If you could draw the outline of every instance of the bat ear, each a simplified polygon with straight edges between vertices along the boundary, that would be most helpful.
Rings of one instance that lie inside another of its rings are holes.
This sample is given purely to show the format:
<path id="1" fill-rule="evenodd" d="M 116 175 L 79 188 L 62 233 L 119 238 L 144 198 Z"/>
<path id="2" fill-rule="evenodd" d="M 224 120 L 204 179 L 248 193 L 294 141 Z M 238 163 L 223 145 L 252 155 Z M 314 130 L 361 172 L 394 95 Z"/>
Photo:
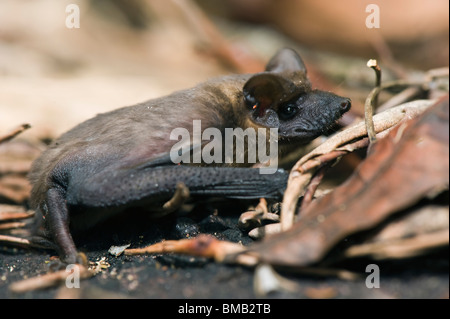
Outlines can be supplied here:
<path id="1" fill-rule="evenodd" d="M 303 61 L 296 51 L 288 48 L 285 48 L 278 51 L 271 59 L 266 66 L 266 71 L 270 72 L 274 72 L 276 73 L 286 71 L 300 71 L 306 74 L 306 69 L 305 65 Z"/>
<path id="2" fill-rule="evenodd" d="M 292 81 L 276 73 L 260 73 L 250 78 L 246 83 L 243 88 L 245 102 L 248 108 L 259 111 L 258 114 L 264 114 L 268 108 L 272 108 L 276 110 L 280 103 L 293 97 L 297 93 L 298 89 Z"/>

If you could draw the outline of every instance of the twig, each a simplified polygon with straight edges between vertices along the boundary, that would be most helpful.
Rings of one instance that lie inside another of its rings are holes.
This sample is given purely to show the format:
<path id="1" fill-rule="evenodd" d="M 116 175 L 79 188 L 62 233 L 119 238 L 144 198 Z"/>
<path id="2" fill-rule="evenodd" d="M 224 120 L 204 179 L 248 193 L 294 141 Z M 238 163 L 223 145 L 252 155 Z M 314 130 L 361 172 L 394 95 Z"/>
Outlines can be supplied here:
<path id="1" fill-rule="evenodd" d="M 312 267 L 297 267 L 285 268 L 281 267 L 279 268 L 287 270 L 291 273 L 306 275 L 320 276 L 325 277 L 335 277 L 344 280 L 353 281 L 361 278 L 361 275 L 359 273 L 343 269 L 327 268 L 322 265 L 321 264 L 319 268 L 318 266 Z"/>
<path id="2" fill-rule="evenodd" d="M 13 220 L 24 219 L 30 218 L 34 216 L 34 211 L 31 211 L 27 212 L 0 212 L 0 222 Z"/>
<path id="3" fill-rule="evenodd" d="M 0 235 L 0 242 L 3 242 L 24 247 L 35 246 L 32 242 L 27 239 L 23 238 L 6 235 Z"/>
<path id="4" fill-rule="evenodd" d="M 26 226 L 26 223 L 20 222 L 11 222 L 7 223 L 0 223 L 0 230 L 6 230 L 22 228 Z"/>
<path id="5" fill-rule="evenodd" d="M 298 199 L 303 193 L 310 181 L 313 175 L 313 170 L 302 173 L 296 170 L 292 170 L 289 178 L 287 188 L 284 195 L 281 210 L 280 217 L 281 231 L 285 231 L 292 227 L 294 222 L 295 214 L 295 210 L 297 203 Z"/>
<path id="6" fill-rule="evenodd" d="M 180 0 L 172 0 L 171 2 L 176 5 L 194 31 L 201 39 L 203 45 L 207 46 L 210 51 L 223 63 L 240 73 L 252 73 L 259 72 L 264 69 L 264 64 L 259 61 L 255 58 L 245 54 L 244 52 L 236 52 L 229 42 L 221 33 L 210 19 L 194 1 Z"/>
<path id="7" fill-rule="evenodd" d="M 192 239 L 186 239 L 165 241 L 142 248 L 130 249 L 125 249 L 125 255 L 158 254 L 176 253 L 209 258 L 213 258 L 217 262 L 239 264 L 245 266 L 253 267 L 259 264 L 259 255 L 257 251 L 254 251 L 242 245 L 226 241 L 221 241 L 209 235 L 202 234 Z M 342 279 L 351 280 L 358 278 L 358 275 L 349 271 L 314 267 L 296 267 L 289 270 L 304 274 L 311 274 L 321 276 L 336 276 Z M 275 226 L 276 224 L 270 224 Z"/>
<path id="8" fill-rule="evenodd" d="M 281 226 L 279 222 L 275 223 L 269 224 L 252 229 L 248 234 L 252 239 L 261 239 L 269 235 L 279 233 L 281 230 Z"/>
<path id="9" fill-rule="evenodd" d="M 415 97 L 419 95 L 424 90 L 419 86 L 412 86 L 414 87 L 409 87 L 393 97 L 383 104 L 376 109 L 380 112 L 381 112 L 395 106 L 405 103 Z"/>
<path id="10" fill-rule="evenodd" d="M 373 118 L 374 111 L 378 103 L 378 94 L 376 94 L 371 97 L 371 100 L 367 99 L 365 105 L 365 121 L 370 143 L 371 144 L 376 142 L 376 135 L 374 127 Z M 375 71 L 376 75 L 376 82 L 375 87 L 380 89 L 381 81 L 381 70 L 376 61 L 371 59 L 367 62 L 367 66 L 371 68 Z"/>
<path id="11" fill-rule="evenodd" d="M 21 247 L 24 248 L 30 248 L 28 247 L 39 248 L 47 249 L 50 247 L 43 245 L 42 245 L 36 242 L 31 241 L 25 238 L 18 237 L 7 235 L 0 235 L 0 242 L 1 242 L 8 245 Z"/>
<path id="12" fill-rule="evenodd" d="M 349 152 L 346 150 L 335 150 L 328 153 L 324 154 L 312 159 L 304 164 L 300 167 L 299 166 L 298 171 L 302 173 L 311 170 L 331 161 L 332 161 L 344 155 Z M 368 145 L 363 145 L 356 148 L 361 148 L 366 146 Z M 355 149 L 354 147 L 353 150 Z"/>
<path id="13" fill-rule="evenodd" d="M 369 138 L 371 144 L 376 141 L 375 133 L 375 129 L 373 127 L 373 114 L 377 106 L 378 96 L 383 90 L 387 90 L 392 88 L 401 87 L 406 87 L 412 91 L 407 91 L 407 96 L 411 95 L 418 92 L 418 89 L 414 90 L 412 88 L 418 88 L 422 90 L 428 87 L 430 83 L 435 77 L 439 77 L 446 73 L 440 69 L 434 74 L 431 69 L 426 75 L 423 80 L 416 81 L 402 80 L 396 80 L 387 82 L 383 84 L 379 83 L 377 67 L 374 67 L 377 74 L 377 79 L 376 83 L 380 84 L 371 91 L 366 99 L 365 104 L 365 120 Z M 368 62 L 368 67 L 372 67 L 373 62 L 369 64 L 372 60 Z M 383 109 L 386 109 L 386 106 L 383 106 Z M 380 77 L 381 80 L 381 74 Z"/>
<path id="14" fill-rule="evenodd" d="M 443 77 L 449 77 L 449 67 L 442 67 L 444 68 L 431 69 L 426 72 L 423 77 L 424 80 L 421 82 L 410 82 L 411 86 L 407 87 L 407 88 L 390 99 L 385 103 L 376 109 L 380 112 L 392 107 L 405 103 L 424 92 L 430 88 L 430 84 L 437 79 Z M 408 81 L 403 81 L 401 82 L 396 82 L 400 85 L 408 85 Z M 388 83 L 389 87 L 384 87 L 388 89 L 392 85 L 395 86 L 396 81 Z"/>
<path id="15" fill-rule="evenodd" d="M 329 166 L 327 165 L 321 167 L 311 180 L 306 190 L 304 195 L 299 209 L 299 213 L 305 210 L 308 205 L 312 202 L 315 192 L 317 189 L 324 176 L 326 171 Z"/>
<path id="16" fill-rule="evenodd" d="M 346 250 L 344 254 L 344 257 L 351 258 L 367 256 L 371 256 L 377 259 L 396 258 L 401 258 L 412 257 L 420 254 L 427 250 L 442 246 L 448 246 L 449 242 L 449 229 L 445 229 L 440 231 L 419 235 L 409 238 L 404 238 L 383 242 L 367 243 L 353 246 Z"/>
<path id="17" fill-rule="evenodd" d="M 176 253 L 209 258 L 212 258 L 218 262 L 226 262 L 227 257 L 235 255 L 245 250 L 244 246 L 235 243 L 217 240 L 213 236 L 202 234 L 193 239 L 169 240 L 157 243 L 143 248 L 127 249 L 124 251 L 125 255 L 155 254 L 170 253 Z M 243 258 L 237 258 L 241 264 L 255 265 L 256 260 L 245 255 Z"/>
<path id="18" fill-rule="evenodd" d="M 0 144 L 8 141 L 12 139 L 16 136 L 21 133 L 27 129 L 28 129 L 32 126 L 29 124 L 22 124 L 11 132 L 3 136 L 0 136 Z"/>
<path id="19" fill-rule="evenodd" d="M 444 77 L 448 77 L 450 72 L 449 69 L 449 67 L 444 67 L 440 68 L 437 68 L 429 70 L 426 73 L 426 78 L 430 80 L 428 81 L 431 81 L 436 78 Z"/>
<path id="20" fill-rule="evenodd" d="M 63 270 L 38 276 L 34 277 L 20 281 L 12 283 L 9 287 L 10 291 L 14 293 L 22 293 L 40 289 L 42 289 L 58 285 L 65 282 L 68 277 L 72 275 L 72 271 Z M 86 267 L 77 264 L 73 266 L 78 267 L 79 279 L 85 279 L 90 277 L 94 275 L 94 272 L 90 271 Z"/>

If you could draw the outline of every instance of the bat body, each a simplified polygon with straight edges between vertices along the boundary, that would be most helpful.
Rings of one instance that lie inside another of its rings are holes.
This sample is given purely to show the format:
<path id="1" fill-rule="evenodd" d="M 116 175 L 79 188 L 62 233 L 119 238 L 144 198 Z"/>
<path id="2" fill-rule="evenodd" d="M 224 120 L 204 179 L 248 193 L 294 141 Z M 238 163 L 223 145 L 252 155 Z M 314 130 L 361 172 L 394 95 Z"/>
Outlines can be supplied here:
<path id="1" fill-rule="evenodd" d="M 173 197 L 179 183 L 184 183 L 193 198 L 208 196 L 236 198 L 280 197 L 286 185 L 288 173 L 277 168 L 269 174 L 262 174 L 260 170 L 251 167 L 254 163 L 248 160 L 239 162 L 225 160 L 225 152 L 218 152 L 227 145 L 226 135 L 232 129 L 241 128 L 249 132 L 254 131 L 257 140 L 262 129 L 275 129 L 277 136 L 263 135 L 266 145 L 277 142 L 277 156 L 281 156 L 286 150 L 308 142 L 323 133 L 341 117 L 350 107 L 350 100 L 328 92 L 313 90 L 306 76 L 306 69 L 300 57 L 293 50 L 283 49 L 272 58 L 268 64 L 265 72 L 248 75 L 232 75 L 211 80 L 190 89 L 99 115 L 78 125 L 60 137 L 34 162 L 30 175 L 33 186 L 31 198 L 32 207 L 36 209 L 43 236 L 54 243 L 63 262 L 72 263 L 77 262 L 77 251 L 70 232 L 79 229 L 87 229 L 100 221 L 132 208 L 146 209 L 150 214 L 160 211 L 165 203 Z M 193 142 L 197 123 L 201 123 L 202 130 L 211 129 L 209 137 L 217 137 L 212 146 L 208 140 L 200 140 L 198 144 Z M 175 133 L 177 129 L 188 133 L 191 138 L 182 143 Z M 173 160 L 184 150 L 188 152 L 181 163 Z M 244 151 L 257 146 L 250 143 L 247 135 L 245 139 Z M 218 154 L 214 163 L 203 158 L 213 153 Z M 201 158 L 200 162 L 192 163 L 197 149 Z M 241 152 L 233 148 L 233 160 Z"/>

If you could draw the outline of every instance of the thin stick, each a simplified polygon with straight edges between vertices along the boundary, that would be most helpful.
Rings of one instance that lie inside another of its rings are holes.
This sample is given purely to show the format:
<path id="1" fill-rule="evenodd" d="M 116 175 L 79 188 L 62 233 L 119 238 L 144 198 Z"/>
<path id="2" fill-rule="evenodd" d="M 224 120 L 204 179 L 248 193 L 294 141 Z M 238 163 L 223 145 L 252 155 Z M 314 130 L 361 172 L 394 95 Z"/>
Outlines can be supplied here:
<path id="1" fill-rule="evenodd" d="M 295 209 L 297 205 L 298 198 L 303 194 L 313 175 L 313 170 L 307 172 L 301 173 L 297 171 L 292 171 L 289 179 L 287 188 L 285 193 L 283 199 L 280 216 L 281 231 L 285 231 L 292 227 L 294 223 L 295 215 Z"/>
<path id="2" fill-rule="evenodd" d="M 11 132 L 6 135 L 2 136 L 0 136 L 0 144 L 8 141 L 12 139 L 16 136 L 21 133 L 27 129 L 28 129 L 32 126 L 29 124 L 22 124 Z"/>
<path id="3" fill-rule="evenodd" d="M 326 165 L 321 167 L 311 180 L 306 190 L 304 195 L 299 209 L 299 213 L 300 213 L 305 210 L 307 206 L 311 203 L 314 197 L 314 195 L 320 183 L 325 175 L 325 172 L 328 167 L 328 165 Z"/>
<path id="4" fill-rule="evenodd" d="M 237 53 L 229 42 L 221 33 L 211 20 L 194 1 L 177 0 L 170 1 L 178 7 L 195 33 L 200 37 L 204 45 L 207 45 L 209 50 L 223 63 L 241 73 L 252 73 L 259 72 L 264 69 L 264 65 L 258 59 L 246 54 L 242 52 Z"/>
<path id="5" fill-rule="evenodd" d="M 28 239 L 22 238 L 6 235 L 0 235 L 0 242 L 4 242 L 13 244 L 21 246 L 32 246 L 33 244 Z"/>
<path id="6" fill-rule="evenodd" d="M 34 211 L 30 211 L 26 212 L 0 212 L 0 222 L 14 220 L 25 219 L 33 217 L 35 215 Z"/>
<path id="7" fill-rule="evenodd" d="M 12 283 L 9 287 L 10 291 L 14 293 L 22 293 L 54 286 L 64 283 L 69 276 L 73 276 L 73 272 L 65 270 L 60 270 L 60 271 L 49 273 L 39 276 L 34 277 L 20 281 Z M 75 267 L 78 267 L 79 278 L 82 279 L 88 278 L 94 275 L 94 272 L 90 271 L 86 267 L 76 264 Z"/>
<path id="8" fill-rule="evenodd" d="M 381 112 L 390 108 L 404 103 L 412 99 L 420 94 L 423 90 L 421 87 L 417 86 L 412 86 L 414 87 L 409 87 L 393 97 L 383 104 L 377 108 L 378 112 Z"/>
<path id="9" fill-rule="evenodd" d="M 331 161 L 332 161 L 344 155 L 349 152 L 346 150 L 335 150 L 328 153 L 324 154 L 312 159 L 301 166 L 298 170 L 303 173 L 304 172 L 311 170 Z M 362 145 L 364 146 L 358 146 L 358 148 L 364 147 L 367 145 Z"/>
<path id="10" fill-rule="evenodd" d="M 376 142 L 376 135 L 374 127 L 373 118 L 374 111 L 378 103 L 378 97 L 379 91 L 372 91 L 373 95 L 370 100 L 367 98 L 365 105 L 365 121 L 370 143 L 371 144 Z M 380 89 L 381 81 L 381 70 L 376 61 L 372 59 L 367 62 L 367 66 L 371 68 L 375 71 L 376 75 L 376 88 Z"/>
<path id="11" fill-rule="evenodd" d="M 376 142 L 375 130 L 373 122 L 373 115 L 374 111 L 377 107 L 378 97 L 381 91 L 397 87 L 406 87 L 412 89 L 413 87 L 426 88 L 433 79 L 431 75 L 430 76 L 428 72 L 426 77 L 422 80 L 417 81 L 399 80 L 390 81 L 383 84 L 381 84 L 381 69 L 379 72 L 379 68 L 375 60 L 369 60 L 367 65 L 375 70 L 377 77 L 376 84 L 378 85 L 371 91 L 366 99 L 365 104 L 365 120 L 366 128 L 369 138 L 370 144 Z M 438 76 L 445 71 L 439 70 Z"/>
<path id="12" fill-rule="evenodd" d="M 0 235 L 0 242 L 1 242 L 15 246 L 25 247 L 26 248 L 30 247 L 41 248 L 49 248 L 29 240 L 25 238 L 18 237 L 7 235 Z"/>
<path id="13" fill-rule="evenodd" d="M 368 243 L 352 246 L 344 252 L 345 257 L 352 258 L 366 256 L 372 256 L 378 259 L 393 258 L 404 258 L 419 255 L 425 251 L 431 249 L 441 246 L 448 246 L 449 242 L 449 232 L 448 228 L 443 230 L 420 235 L 410 238 L 404 238 L 382 242 Z"/>
<path id="14" fill-rule="evenodd" d="M 191 239 L 171 240 L 165 241 L 141 248 L 130 249 L 126 249 L 123 254 L 128 255 L 152 254 L 171 253 L 185 254 L 193 256 L 197 256 L 215 259 L 218 262 L 223 262 L 226 255 L 238 253 L 244 250 L 243 246 L 239 244 L 218 240 L 212 236 L 203 234 Z"/>
<path id="15" fill-rule="evenodd" d="M 7 223 L 0 223 L 0 230 L 6 230 L 22 228 L 26 226 L 26 223 L 20 222 L 11 222 Z"/>

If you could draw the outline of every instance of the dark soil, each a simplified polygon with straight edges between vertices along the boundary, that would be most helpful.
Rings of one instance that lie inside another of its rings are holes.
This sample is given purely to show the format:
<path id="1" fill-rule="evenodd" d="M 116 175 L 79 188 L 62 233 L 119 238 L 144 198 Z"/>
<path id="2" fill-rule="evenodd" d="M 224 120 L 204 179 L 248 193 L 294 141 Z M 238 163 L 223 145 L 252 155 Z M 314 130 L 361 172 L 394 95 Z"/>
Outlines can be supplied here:
<path id="1" fill-rule="evenodd" d="M 200 212 L 175 218 L 171 217 L 157 222 L 149 221 L 145 216 L 135 215 L 133 222 L 120 219 L 101 225 L 89 233 L 77 236 L 77 244 L 80 250 L 86 253 L 90 261 L 98 261 L 103 258 L 110 266 L 92 278 L 81 281 L 80 288 L 72 291 L 69 297 L 84 298 L 177 298 L 226 299 L 269 298 L 273 299 L 288 298 L 449 298 L 449 274 L 448 249 L 423 257 L 406 260 L 377 262 L 366 260 L 354 260 L 338 266 L 360 274 L 362 278 L 352 281 L 343 280 L 333 277 L 317 277 L 279 269 L 280 274 L 297 284 L 295 291 L 274 291 L 265 296 L 256 295 L 253 287 L 254 269 L 235 265 L 219 264 L 204 258 L 176 255 L 113 256 L 108 253 L 108 248 L 112 245 L 131 244 L 131 247 L 140 247 L 165 239 L 178 239 L 196 236 L 200 233 L 209 233 L 221 239 L 248 244 L 253 241 L 237 228 L 237 216 L 222 215 L 203 207 Z M 48 272 L 55 263 L 52 251 L 32 251 L 0 246 L 0 298 L 53 298 L 61 296 L 65 297 L 63 288 L 56 287 L 20 294 L 14 294 L 7 288 L 13 282 Z M 365 272 L 366 266 L 372 262 L 380 266 L 380 288 L 366 288 L 366 277 L 370 274 Z"/>

